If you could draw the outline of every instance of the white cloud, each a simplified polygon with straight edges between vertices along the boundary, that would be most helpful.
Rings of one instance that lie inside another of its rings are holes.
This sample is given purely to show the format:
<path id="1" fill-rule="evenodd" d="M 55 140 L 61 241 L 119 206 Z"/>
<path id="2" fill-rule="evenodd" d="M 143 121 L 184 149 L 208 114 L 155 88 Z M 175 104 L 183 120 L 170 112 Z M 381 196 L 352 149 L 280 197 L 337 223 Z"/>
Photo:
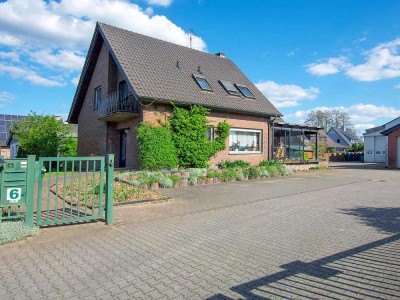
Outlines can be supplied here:
<path id="1" fill-rule="evenodd" d="M 163 15 L 154 15 L 151 8 L 144 10 L 138 5 L 125 0 L 46 0 L 33 0 L 27 1 L 9 0 L 0 3 L 0 45 L 13 46 L 13 51 L 19 58 L 21 62 L 14 60 L 14 70 L 10 71 L 10 65 L 6 66 L 8 71 L 2 71 L 11 74 L 21 74 L 16 69 L 25 70 L 24 76 L 19 76 L 37 84 L 52 86 L 62 85 L 70 73 L 66 71 L 80 71 L 84 62 L 84 57 L 94 31 L 96 21 L 102 22 L 181 45 L 189 47 L 189 33 L 173 23 Z M 30 65 L 36 63 L 41 65 L 43 70 L 50 71 L 54 74 L 64 76 L 63 80 L 46 79 L 33 72 L 26 69 L 25 65 Z M 206 52 L 206 43 L 198 36 L 192 34 L 192 48 Z M 152 0 L 154 5 L 169 6 L 172 0 Z M 12 59 L 9 53 L 8 59 Z"/>
<path id="2" fill-rule="evenodd" d="M 354 42 L 359 43 L 361 43 L 367 40 L 367 39 L 365 36 L 361 38 L 355 40 Z"/>
<path id="3" fill-rule="evenodd" d="M 302 123 L 306 120 L 308 114 L 311 112 L 320 110 L 323 111 L 334 109 L 342 111 L 347 112 L 350 116 L 355 128 L 359 130 L 364 130 L 368 128 L 374 127 L 378 120 L 382 118 L 388 119 L 392 119 L 400 116 L 400 110 L 393 107 L 380 106 L 372 104 L 366 104 L 360 103 L 347 107 L 343 106 L 333 107 L 317 107 L 307 110 L 298 111 L 292 114 L 284 115 L 285 119 L 290 119 L 295 122 Z"/>
<path id="4" fill-rule="evenodd" d="M 338 73 L 339 72 L 344 69 L 346 69 L 349 65 L 348 61 L 346 57 L 340 56 L 342 57 L 330 58 L 324 63 L 313 63 L 306 65 L 307 69 L 306 70 L 310 73 L 317 76 L 321 76 Z"/>
<path id="5" fill-rule="evenodd" d="M 400 89 L 400 84 L 396 85 L 393 87 L 396 89 Z"/>
<path id="6" fill-rule="evenodd" d="M 21 78 L 30 82 L 35 85 L 54 87 L 57 86 L 62 86 L 65 84 L 61 80 L 49 79 L 41 76 L 32 70 L 26 69 L 19 67 L 1 64 L 0 65 L 0 74 L 5 73 L 9 74 L 12 78 Z"/>
<path id="7" fill-rule="evenodd" d="M 15 97 L 11 94 L 7 92 L 3 92 L 5 91 L 1 92 L 0 93 L 0 107 L 4 107 L 5 105 L 5 103 L 9 102 L 15 99 Z"/>
<path id="8" fill-rule="evenodd" d="M 366 53 L 366 63 L 350 67 L 346 74 L 354 79 L 361 81 L 375 81 L 383 79 L 392 78 L 400 76 L 400 55 L 397 55 L 398 49 L 400 46 L 400 37 L 388 43 L 384 43 L 379 45 Z"/>
<path id="9" fill-rule="evenodd" d="M 291 84 L 279 84 L 273 81 L 261 81 L 255 84 L 260 91 L 278 108 L 287 107 L 291 107 L 299 105 L 298 101 L 306 99 L 315 99 L 319 93 L 319 89 L 314 87 L 306 88 L 301 87 L 297 85 Z"/>
<path id="10" fill-rule="evenodd" d="M 70 70 L 75 71 L 79 71 L 81 70 L 85 60 L 85 56 L 77 54 L 72 51 L 65 50 L 61 50 L 53 54 L 48 50 L 42 50 L 40 51 L 32 52 L 29 54 L 33 61 L 49 68 L 61 68 Z"/>
<path id="11" fill-rule="evenodd" d="M 295 51 L 289 51 L 287 54 L 288 57 L 295 55 Z"/>
<path id="12" fill-rule="evenodd" d="M 19 61 L 19 57 L 18 53 L 14 52 L 0 52 L 0 58 L 4 59 L 8 59 L 15 62 Z"/>
<path id="13" fill-rule="evenodd" d="M 356 65 L 351 64 L 346 57 L 329 58 L 326 62 L 319 62 L 306 65 L 306 71 L 314 75 L 321 76 L 338 73 L 338 72 L 343 71 L 348 76 L 359 81 L 374 81 L 391 78 L 400 77 L 400 56 L 398 52 L 400 48 L 400 37 L 394 40 L 387 43 L 383 43 L 364 53 L 365 61 L 364 63 Z"/>
<path id="14" fill-rule="evenodd" d="M 150 5 L 156 5 L 166 7 L 170 6 L 173 1 L 174 0 L 147 0 L 147 3 Z"/>
<path id="15" fill-rule="evenodd" d="M 4 33 L 5 32 L 0 32 L 0 45 L 10 46 L 12 47 L 19 46 L 21 45 L 21 41 L 17 38 L 11 35 Z"/>
<path id="16" fill-rule="evenodd" d="M 78 85 L 80 77 L 80 75 L 77 76 L 71 79 L 71 83 L 75 84 L 73 85 Z"/>

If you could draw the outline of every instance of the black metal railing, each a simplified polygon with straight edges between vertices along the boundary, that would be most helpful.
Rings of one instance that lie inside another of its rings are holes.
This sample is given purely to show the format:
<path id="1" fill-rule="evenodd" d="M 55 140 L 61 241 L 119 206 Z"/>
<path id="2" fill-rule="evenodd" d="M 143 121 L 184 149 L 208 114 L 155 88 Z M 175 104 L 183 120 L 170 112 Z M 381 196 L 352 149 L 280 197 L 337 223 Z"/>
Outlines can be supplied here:
<path id="1" fill-rule="evenodd" d="M 126 97 L 120 97 L 118 92 L 115 92 L 102 99 L 101 103 L 98 110 L 99 118 L 103 118 L 109 115 L 114 114 L 120 112 L 125 112 L 138 113 L 138 105 L 137 101 L 133 95 L 130 95 Z"/>

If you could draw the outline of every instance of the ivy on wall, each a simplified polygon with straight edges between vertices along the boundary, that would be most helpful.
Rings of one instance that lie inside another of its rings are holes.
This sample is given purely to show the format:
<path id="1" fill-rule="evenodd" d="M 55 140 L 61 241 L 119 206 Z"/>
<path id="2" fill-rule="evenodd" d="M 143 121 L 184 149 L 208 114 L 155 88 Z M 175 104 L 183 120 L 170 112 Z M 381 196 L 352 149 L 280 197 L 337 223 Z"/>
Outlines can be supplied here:
<path id="1" fill-rule="evenodd" d="M 226 140 L 229 135 L 230 126 L 226 121 L 219 123 L 216 128 L 217 137 L 213 140 L 209 141 L 207 138 L 207 133 L 208 121 L 206 116 L 209 114 L 209 110 L 201 106 L 195 105 L 187 108 L 178 107 L 174 106 L 172 114 L 169 119 L 170 127 L 172 131 L 172 138 L 175 144 L 177 151 L 179 166 L 184 167 L 204 168 L 208 166 L 209 159 L 219 151 L 226 149 Z"/>
<path id="2" fill-rule="evenodd" d="M 201 106 L 195 105 L 188 108 L 184 108 L 173 106 L 173 112 L 166 123 L 160 122 L 161 126 L 154 126 L 145 122 L 141 123 L 138 128 L 139 155 L 141 162 L 142 168 L 150 170 L 180 167 L 207 168 L 209 159 L 218 152 L 226 149 L 226 141 L 229 135 L 230 125 L 225 121 L 219 123 L 215 129 L 216 137 L 213 141 L 207 139 L 208 122 L 207 117 L 209 110 Z"/>

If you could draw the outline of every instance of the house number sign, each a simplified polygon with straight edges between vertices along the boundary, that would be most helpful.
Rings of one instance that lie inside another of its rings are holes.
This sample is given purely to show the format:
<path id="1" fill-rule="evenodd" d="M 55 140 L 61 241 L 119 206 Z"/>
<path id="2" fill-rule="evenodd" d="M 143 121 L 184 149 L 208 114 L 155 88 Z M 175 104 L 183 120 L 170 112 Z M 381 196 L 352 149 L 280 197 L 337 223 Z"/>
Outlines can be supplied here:
<path id="1" fill-rule="evenodd" d="M 16 203 L 20 201 L 21 200 L 21 196 L 22 190 L 21 188 L 7 188 L 6 193 L 6 200 L 10 202 L 11 203 Z"/>

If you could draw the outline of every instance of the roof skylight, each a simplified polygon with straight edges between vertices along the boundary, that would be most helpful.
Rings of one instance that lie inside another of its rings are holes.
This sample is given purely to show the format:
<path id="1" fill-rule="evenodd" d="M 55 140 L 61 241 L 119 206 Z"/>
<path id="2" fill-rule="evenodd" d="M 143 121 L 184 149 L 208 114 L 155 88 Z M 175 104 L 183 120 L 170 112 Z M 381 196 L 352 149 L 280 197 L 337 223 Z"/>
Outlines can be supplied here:
<path id="1" fill-rule="evenodd" d="M 251 98 L 255 98 L 254 96 L 246 86 L 236 84 L 236 86 L 240 91 L 243 95 L 244 97 Z"/>
<path id="2" fill-rule="evenodd" d="M 240 96 L 240 94 L 239 92 L 233 83 L 227 81 L 223 81 L 221 80 L 219 81 L 226 91 L 231 95 Z"/>
<path id="3" fill-rule="evenodd" d="M 199 75 L 193 75 L 193 76 L 197 83 L 200 87 L 202 89 L 208 91 L 213 91 L 210 85 L 204 77 Z"/>

